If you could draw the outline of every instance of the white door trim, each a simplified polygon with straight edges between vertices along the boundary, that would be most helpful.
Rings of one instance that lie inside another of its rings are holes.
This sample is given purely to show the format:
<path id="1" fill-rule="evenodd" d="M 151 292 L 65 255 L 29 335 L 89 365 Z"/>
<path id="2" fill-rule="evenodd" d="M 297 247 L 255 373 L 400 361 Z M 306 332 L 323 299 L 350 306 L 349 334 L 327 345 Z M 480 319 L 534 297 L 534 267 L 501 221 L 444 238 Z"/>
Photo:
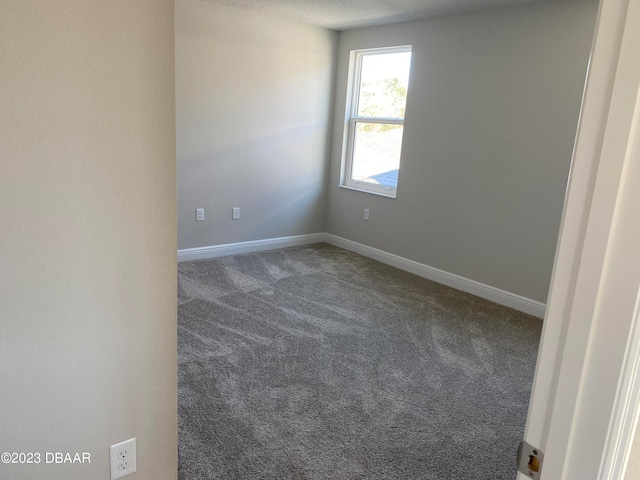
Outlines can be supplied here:
<path id="1" fill-rule="evenodd" d="M 618 394 L 618 401 L 614 412 L 613 421 L 611 425 L 601 471 L 600 478 L 604 480 L 611 480 L 624 479 L 630 455 L 630 449 L 633 444 L 640 414 L 640 295 L 636 302 L 633 324 L 633 329 L 624 362 L 622 377 Z"/>
<path id="2" fill-rule="evenodd" d="M 621 337 L 626 342 L 632 326 L 633 312 L 622 311 L 614 326 L 619 338 L 606 339 L 607 313 L 604 302 L 616 279 L 606 275 L 621 244 L 615 244 L 615 233 L 624 229 L 615 221 L 622 203 L 630 201 L 631 193 L 624 197 L 626 170 L 633 158 L 631 141 L 635 131 L 634 117 L 640 109 L 636 102 L 640 83 L 636 46 L 640 44 L 639 11 L 640 0 L 601 0 L 589 72 L 578 131 L 545 322 L 525 435 L 527 442 L 542 449 L 546 456 L 541 477 L 546 480 L 593 478 L 621 451 L 623 460 L 631 445 L 620 434 L 615 442 L 609 442 L 615 420 L 613 413 L 634 410 L 633 406 L 624 400 L 616 383 L 622 378 L 622 385 L 629 381 L 638 358 L 624 358 L 625 344 L 620 348 Z M 603 379 L 615 384 L 609 391 L 597 390 L 598 382 Z M 624 430 L 633 419 L 623 418 Z"/>

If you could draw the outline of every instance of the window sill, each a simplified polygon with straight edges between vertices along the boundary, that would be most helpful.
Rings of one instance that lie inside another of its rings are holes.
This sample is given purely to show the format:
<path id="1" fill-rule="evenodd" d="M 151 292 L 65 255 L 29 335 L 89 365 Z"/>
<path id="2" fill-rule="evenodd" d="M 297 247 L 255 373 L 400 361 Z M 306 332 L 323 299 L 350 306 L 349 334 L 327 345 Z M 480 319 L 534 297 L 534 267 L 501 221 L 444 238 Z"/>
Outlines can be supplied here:
<path id="1" fill-rule="evenodd" d="M 379 196 L 395 199 L 397 195 L 395 194 L 387 194 L 379 192 L 375 192 L 370 190 L 358 188 L 350 186 L 344 185 L 339 185 L 339 188 L 361 192 Z"/>

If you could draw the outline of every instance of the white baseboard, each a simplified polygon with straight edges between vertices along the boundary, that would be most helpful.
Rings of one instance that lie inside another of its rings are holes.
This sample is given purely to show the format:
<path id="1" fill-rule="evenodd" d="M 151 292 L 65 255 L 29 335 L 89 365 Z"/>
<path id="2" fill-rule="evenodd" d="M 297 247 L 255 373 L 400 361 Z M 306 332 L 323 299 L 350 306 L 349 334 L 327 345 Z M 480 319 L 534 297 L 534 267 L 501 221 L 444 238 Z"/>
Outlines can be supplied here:
<path id="1" fill-rule="evenodd" d="M 325 234 L 324 242 L 354 252 L 419 276 L 477 296 L 540 318 L 544 318 L 546 308 L 545 304 L 537 301 L 454 274 L 374 248 L 330 234 Z"/>
<path id="2" fill-rule="evenodd" d="M 289 247 L 320 243 L 325 241 L 325 233 L 312 234 L 284 237 L 219 245 L 204 247 L 178 250 L 177 254 L 178 258 L 178 262 L 208 259 L 223 256 L 257 252 Z"/>
<path id="3" fill-rule="evenodd" d="M 251 241 L 197 248 L 178 250 L 178 262 L 207 259 L 223 256 L 270 250 L 325 242 L 338 247 L 357 253 L 419 276 L 477 296 L 540 318 L 544 318 L 546 305 L 519 295 L 423 264 L 369 246 L 327 233 L 312 234 Z"/>

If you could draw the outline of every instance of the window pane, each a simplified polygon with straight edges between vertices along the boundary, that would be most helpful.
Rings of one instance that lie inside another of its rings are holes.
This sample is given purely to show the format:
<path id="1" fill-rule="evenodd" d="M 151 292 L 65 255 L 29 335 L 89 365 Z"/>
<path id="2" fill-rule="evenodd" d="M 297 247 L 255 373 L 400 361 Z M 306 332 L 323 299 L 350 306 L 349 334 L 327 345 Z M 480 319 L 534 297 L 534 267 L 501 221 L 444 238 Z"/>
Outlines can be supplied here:
<path id="1" fill-rule="evenodd" d="M 403 130 L 403 125 L 356 122 L 351 179 L 397 189 L 397 185 Z"/>
<path id="2" fill-rule="evenodd" d="M 361 79 L 358 101 L 358 116 L 397 118 L 404 118 L 411 57 L 411 52 L 403 52 L 399 53 L 371 54 L 362 56 Z"/>

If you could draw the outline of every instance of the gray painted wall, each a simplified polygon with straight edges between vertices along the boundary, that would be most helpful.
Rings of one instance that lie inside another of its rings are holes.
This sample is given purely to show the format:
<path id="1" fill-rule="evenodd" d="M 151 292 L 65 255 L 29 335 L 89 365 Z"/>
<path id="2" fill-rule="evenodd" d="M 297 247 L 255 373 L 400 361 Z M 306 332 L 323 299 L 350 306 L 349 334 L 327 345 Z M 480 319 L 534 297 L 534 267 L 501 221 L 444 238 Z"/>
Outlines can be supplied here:
<path id="1" fill-rule="evenodd" d="M 327 162 L 329 148 L 333 82 L 337 43 L 337 32 L 196 0 L 176 1 L 176 90 L 178 209 L 178 248 L 182 249 L 269 238 L 323 232 L 324 226 L 328 173 Z M 195 222 L 195 208 L 205 208 L 205 222 Z M 241 207 L 241 220 L 231 221 L 231 207 Z"/>
<path id="2" fill-rule="evenodd" d="M 138 480 L 175 480 L 177 474 L 176 277 L 174 55 L 174 0 L 117 0 L 89 2 L 82 0 L 11 0 L 0 2 L 0 173 L 2 180 L 0 196 L 0 452 L 39 452 L 42 462 L 36 465 L 0 465 L 0 478 L 16 480 L 80 480 L 109 478 L 108 445 L 137 436 Z M 45 464 L 45 452 L 88 452 L 91 456 L 91 464 Z"/>
<path id="3" fill-rule="evenodd" d="M 340 37 L 337 79 L 334 130 L 326 228 L 327 232 L 539 301 L 546 300 L 595 19 L 597 4 L 591 1 L 542 3 L 343 32 Z M 339 188 L 349 50 L 401 44 L 413 44 L 413 59 L 397 200 Z M 370 222 L 362 219 L 364 207 L 371 209 Z"/>

